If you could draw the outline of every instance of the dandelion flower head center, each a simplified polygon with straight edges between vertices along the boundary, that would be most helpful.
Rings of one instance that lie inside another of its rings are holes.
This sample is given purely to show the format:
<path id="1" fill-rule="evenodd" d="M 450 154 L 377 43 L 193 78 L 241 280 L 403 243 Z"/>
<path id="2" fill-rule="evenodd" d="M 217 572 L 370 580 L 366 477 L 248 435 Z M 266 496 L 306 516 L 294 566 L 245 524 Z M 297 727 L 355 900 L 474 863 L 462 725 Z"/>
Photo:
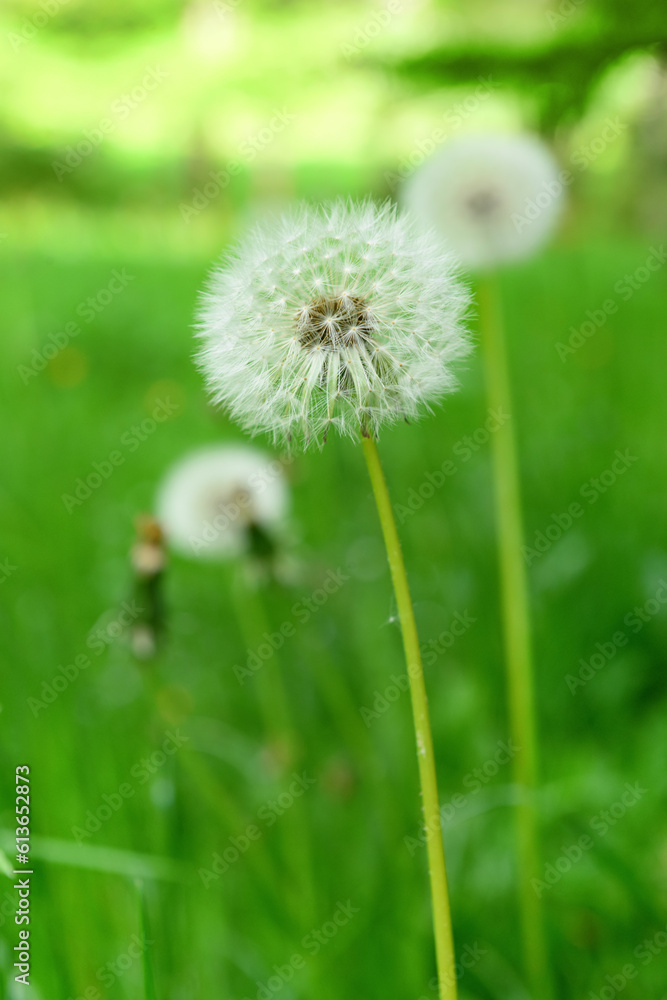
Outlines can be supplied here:
<path id="1" fill-rule="evenodd" d="M 498 191 L 489 187 L 485 188 L 481 187 L 471 193 L 464 199 L 464 203 L 474 217 L 482 221 L 494 215 L 502 206 L 502 199 Z"/>
<path id="2" fill-rule="evenodd" d="M 282 525 L 288 507 L 289 497 L 281 462 L 272 459 L 261 451 L 238 444 L 204 446 L 187 454 L 170 468 L 161 485 L 156 502 L 158 516 L 170 545 L 190 557 L 205 558 L 231 558 L 248 550 L 250 532 L 257 527 L 271 533 Z"/>
<path id="3" fill-rule="evenodd" d="M 221 487 L 218 483 L 212 483 L 210 491 L 202 493 L 201 504 L 201 513 L 204 518 L 212 519 L 221 514 L 230 516 L 230 520 L 236 520 L 240 527 L 245 527 L 246 522 L 253 519 L 253 499 L 248 489 L 242 486 Z"/>
<path id="4" fill-rule="evenodd" d="M 477 269 L 493 268 L 504 262 L 530 256 L 540 248 L 552 234 L 563 204 L 563 184 L 558 165 L 548 147 L 532 135 L 469 134 L 447 141 L 406 183 L 402 197 L 405 206 L 415 213 L 423 232 L 434 228 L 468 268 Z"/>
<path id="5" fill-rule="evenodd" d="M 374 343 L 373 336 L 375 325 L 372 311 L 366 302 L 357 296 L 345 293 L 334 297 L 320 297 L 315 299 L 301 310 L 297 317 L 297 331 L 301 345 L 308 350 L 323 350 L 336 351 L 353 347 L 370 346 Z"/>

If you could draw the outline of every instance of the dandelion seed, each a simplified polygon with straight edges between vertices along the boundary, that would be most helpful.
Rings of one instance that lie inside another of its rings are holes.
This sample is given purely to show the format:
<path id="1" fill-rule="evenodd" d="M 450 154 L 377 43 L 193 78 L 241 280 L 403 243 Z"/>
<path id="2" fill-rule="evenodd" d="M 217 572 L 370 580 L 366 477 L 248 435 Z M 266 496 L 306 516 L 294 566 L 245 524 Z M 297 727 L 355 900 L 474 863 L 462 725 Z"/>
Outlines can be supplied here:
<path id="1" fill-rule="evenodd" d="M 404 199 L 425 227 L 433 225 L 468 267 L 484 269 L 534 253 L 551 234 L 563 204 L 563 180 L 548 149 L 534 137 L 465 137 L 447 144 L 407 185 Z M 537 784 L 535 710 L 531 693 L 534 686 L 530 621 L 525 612 L 527 587 L 525 568 L 520 555 L 521 511 L 517 448 L 511 423 L 499 428 L 493 466 L 500 560 L 502 567 L 502 604 L 507 653 L 508 700 L 516 709 L 511 716 L 511 736 L 524 749 L 525 762 L 519 779 L 528 796 Z M 517 815 L 520 848 L 518 870 L 521 917 L 527 973 L 531 995 L 545 995 L 550 978 L 541 905 L 534 900 L 532 888 L 539 873 L 539 816 L 530 802 Z M 499 296 L 491 274 L 479 280 L 480 330 L 486 359 L 489 412 L 514 412 Z"/>

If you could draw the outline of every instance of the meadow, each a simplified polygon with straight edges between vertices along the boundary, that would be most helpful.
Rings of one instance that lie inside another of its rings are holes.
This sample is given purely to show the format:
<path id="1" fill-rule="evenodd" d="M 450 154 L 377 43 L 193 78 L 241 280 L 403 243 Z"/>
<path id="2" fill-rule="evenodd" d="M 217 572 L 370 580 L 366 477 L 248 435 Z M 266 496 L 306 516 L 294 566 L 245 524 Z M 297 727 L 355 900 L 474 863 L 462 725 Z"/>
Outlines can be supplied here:
<path id="1" fill-rule="evenodd" d="M 359 444 L 330 435 L 324 448 L 288 455 L 260 436 L 252 443 L 281 464 L 291 497 L 276 579 L 260 578 L 246 560 L 196 559 L 170 551 L 162 582 L 164 628 L 155 657 L 137 658 L 132 638 L 146 599 L 131 562 L 138 515 L 155 513 L 159 487 L 174 463 L 202 445 L 250 443 L 239 427 L 211 405 L 194 359 L 194 307 L 213 264 L 253 222 L 299 199 L 399 198 L 404 184 L 441 146 L 473 132 L 538 134 L 558 160 L 566 208 L 551 243 L 494 275 L 504 315 L 513 397 L 511 409 L 488 407 L 476 275 L 463 275 L 474 294 L 468 320 L 475 348 L 458 370 L 459 388 L 421 420 L 383 428 L 378 441 L 407 565 L 429 696 L 456 950 L 459 1000 L 552 1000 L 527 987 L 517 892 L 517 744 L 509 722 L 492 455 L 499 430 L 512 427 L 518 446 L 527 575 L 534 643 L 542 860 L 532 890 L 543 905 L 556 1000 L 667 1000 L 666 640 L 667 636 L 665 309 L 667 291 L 664 26 L 654 5 L 603 0 L 585 3 L 473 0 L 464 10 L 446 0 L 384 4 L 263 0 L 97 4 L 8 0 L 0 14 L 4 54 L 0 70 L 0 409 L 0 648 L 1 654 L 0 1000 L 343 1000 L 438 1000 L 438 986 L 414 731 L 398 614 L 369 479 Z M 31 892 L 19 897 L 14 798 L 29 773 Z M 30 984 L 16 980 L 19 931 L 29 925 Z"/>
<path id="2" fill-rule="evenodd" d="M 1 368 L 7 425 L 2 496 L 4 556 L 11 570 L 3 583 L 4 739 L 13 764 L 31 765 L 35 868 L 33 997 L 52 997 L 207 996 L 262 997 L 272 975 L 283 996 L 435 996 L 409 705 L 390 585 L 359 450 L 339 440 L 288 463 L 295 581 L 262 596 L 268 632 L 295 622 L 294 633 L 242 684 L 234 672 L 250 649 L 234 606 L 235 569 L 171 556 L 166 582 L 167 634 L 160 657 L 144 665 L 133 659 L 125 630 L 110 628 L 133 595 L 128 556 L 136 513 L 152 509 L 157 484 L 172 461 L 201 443 L 240 440 L 240 433 L 209 407 L 192 360 L 192 307 L 210 261 L 139 255 L 51 253 L 23 253 L 2 271 L 7 327 Z M 594 996 L 629 963 L 638 969 L 623 995 L 659 997 L 664 983 L 664 696 L 660 653 L 665 637 L 662 507 L 666 474 L 661 455 L 662 272 L 639 288 L 574 354 L 561 360 L 557 349 L 647 256 L 646 244 L 628 239 L 610 244 L 567 241 L 502 275 L 520 443 L 542 743 L 545 897 L 559 996 Z M 404 545 L 422 641 L 432 709 L 458 953 L 469 962 L 459 983 L 462 997 L 523 997 L 514 912 L 510 775 L 489 466 L 490 429 L 478 356 L 461 372 L 461 389 L 433 417 L 386 432 L 380 442 Z M 298 738 L 294 759 L 286 762 L 263 726 L 257 688 L 279 660 Z M 77 316 L 82 331 L 25 383 L 18 370 Z M 88 323 L 76 310 L 123 269 L 133 280 Z M 123 459 L 86 499 L 68 510 L 64 499 L 116 450 Z M 69 665 L 72 678 L 52 702 L 46 688 Z M 312 597 L 332 573 L 340 582 L 323 604 Z M 140 957 L 125 958 L 136 934 L 153 942 Z M 150 419 L 160 400 L 174 405 L 163 423 Z M 11 980 L 10 937 L 3 948 L 4 977 Z M 6 931 L 12 891 L 7 881 L 2 910 Z M 331 923 L 340 905 L 352 907 L 349 918 Z M 90 664 L 76 672 L 70 666 L 81 653 Z M 583 511 L 566 523 L 573 502 Z M 633 461 L 613 465 L 619 451 Z"/>

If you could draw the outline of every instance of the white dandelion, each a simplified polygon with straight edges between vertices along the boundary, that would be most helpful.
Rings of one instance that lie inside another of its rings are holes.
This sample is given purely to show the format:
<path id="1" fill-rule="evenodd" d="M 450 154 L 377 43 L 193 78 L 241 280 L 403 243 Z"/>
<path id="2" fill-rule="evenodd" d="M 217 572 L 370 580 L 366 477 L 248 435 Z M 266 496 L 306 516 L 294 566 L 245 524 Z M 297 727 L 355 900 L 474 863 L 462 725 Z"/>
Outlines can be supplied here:
<path id="1" fill-rule="evenodd" d="M 277 441 L 322 445 L 331 427 L 345 435 L 376 434 L 382 424 L 415 417 L 455 385 L 452 363 L 468 352 L 468 342 L 461 318 L 468 304 L 468 292 L 459 281 L 453 260 L 434 236 L 416 233 L 413 223 L 390 206 L 335 203 L 320 209 L 300 207 L 276 222 L 256 227 L 214 274 L 198 313 L 203 346 L 198 358 L 213 398 L 250 433 L 267 432 Z"/>
<path id="2" fill-rule="evenodd" d="M 169 544 L 178 551 L 191 557 L 214 559 L 230 559 L 257 548 L 257 543 L 271 539 L 284 524 L 289 506 L 289 492 L 284 472 L 284 463 L 277 459 L 272 459 L 260 450 L 244 445 L 221 445 L 201 448 L 189 453 L 169 470 L 159 490 L 156 504 L 157 514 Z"/>
<path id="3" fill-rule="evenodd" d="M 415 215 L 423 227 L 434 227 L 465 266 L 475 269 L 485 269 L 507 261 L 528 256 L 539 249 L 551 235 L 563 207 L 563 184 L 557 163 L 547 147 L 534 136 L 471 135 L 457 138 L 448 142 L 408 180 L 402 194 L 402 204 Z"/>
<path id="4" fill-rule="evenodd" d="M 427 848 L 432 893 L 438 974 L 443 1000 L 456 1000 L 455 963 L 433 746 L 419 640 L 393 509 L 376 444 L 379 427 L 399 419 L 415 417 L 455 386 L 453 363 L 470 349 L 462 318 L 470 300 L 451 257 L 435 234 L 420 234 L 411 220 L 391 207 L 337 203 L 321 209 L 299 208 L 277 223 L 256 228 L 214 275 L 198 316 L 204 345 L 199 358 L 215 402 L 222 404 L 250 433 L 269 432 L 275 440 L 322 445 L 330 428 L 360 439 L 380 517 L 401 626 L 416 732 L 423 815 L 430 833 Z M 275 706 L 284 717 L 290 703 L 283 697 L 283 707 Z"/>

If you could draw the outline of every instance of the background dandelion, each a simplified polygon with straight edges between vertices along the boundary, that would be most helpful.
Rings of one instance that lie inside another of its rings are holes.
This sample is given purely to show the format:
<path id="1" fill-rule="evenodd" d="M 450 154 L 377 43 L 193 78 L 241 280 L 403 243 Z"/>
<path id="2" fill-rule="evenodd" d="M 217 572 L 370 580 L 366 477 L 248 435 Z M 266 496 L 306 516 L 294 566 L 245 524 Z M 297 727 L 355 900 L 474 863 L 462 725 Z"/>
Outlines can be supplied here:
<path id="1" fill-rule="evenodd" d="M 508 706 L 511 732 L 519 748 L 513 765 L 520 796 L 516 805 L 518 893 L 525 961 L 529 985 L 534 994 L 548 999 L 553 993 L 541 896 L 534 890 L 542 870 L 537 804 L 538 780 L 538 741 L 535 699 L 535 684 L 527 577 L 522 556 L 524 536 L 515 425 L 516 421 L 498 291 L 491 270 L 517 258 L 536 253 L 551 234 L 562 209 L 564 183 L 556 161 L 546 147 L 533 136 L 470 136 L 448 144 L 409 181 L 404 197 L 417 213 L 423 226 L 432 223 L 448 245 L 454 247 L 468 266 L 482 269 L 478 293 L 482 342 L 484 348 L 489 411 L 508 414 L 492 440 L 501 604 L 503 617 Z"/>
<path id="2" fill-rule="evenodd" d="M 522 258 L 538 251 L 552 233 L 562 212 L 564 184 L 558 165 L 548 148 L 538 138 L 528 135 L 480 134 L 456 137 L 445 143 L 407 182 L 402 192 L 402 202 L 420 221 L 424 228 L 436 230 L 463 264 L 472 269 L 493 269 L 506 262 Z"/>
<path id="3" fill-rule="evenodd" d="M 169 469 L 159 489 L 156 503 L 157 515 L 171 546 L 188 557 L 230 559 L 243 554 L 257 554 L 260 545 L 272 547 L 271 535 L 284 528 L 289 505 L 289 494 L 282 463 L 257 449 L 241 445 L 222 445 L 201 448 L 187 454 Z"/>
<path id="4" fill-rule="evenodd" d="M 253 666 L 234 665 L 235 680 L 243 684 L 249 696 L 256 696 L 262 721 L 264 744 L 261 757 L 275 784 L 276 795 L 286 774 L 302 763 L 302 743 L 290 704 L 279 650 L 272 647 L 260 660 L 254 650 L 263 650 L 272 631 L 264 605 L 264 591 L 273 584 L 280 559 L 280 533 L 284 531 L 290 499 L 282 462 L 254 447 L 228 444 L 200 448 L 183 456 L 167 473 L 158 491 L 157 510 L 169 544 L 187 557 L 236 561 L 218 583 L 232 597 L 235 625 L 240 628 L 246 647 L 244 659 Z M 290 901 L 293 891 L 299 900 L 296 917 L 307 927 L 313 918 L 314 881 L 306 813 L 299 802 L 290 811 L 281 831 L 282 859 L 292 885 L 285 891 L 285 899 Z M 214 662 L 209 667 L 229 673 L 229 664 Z M 203 780 L 210 783 L 210 777 L 204 773 Z M 249 674 L 252 683 L 244 684 Z"/>

